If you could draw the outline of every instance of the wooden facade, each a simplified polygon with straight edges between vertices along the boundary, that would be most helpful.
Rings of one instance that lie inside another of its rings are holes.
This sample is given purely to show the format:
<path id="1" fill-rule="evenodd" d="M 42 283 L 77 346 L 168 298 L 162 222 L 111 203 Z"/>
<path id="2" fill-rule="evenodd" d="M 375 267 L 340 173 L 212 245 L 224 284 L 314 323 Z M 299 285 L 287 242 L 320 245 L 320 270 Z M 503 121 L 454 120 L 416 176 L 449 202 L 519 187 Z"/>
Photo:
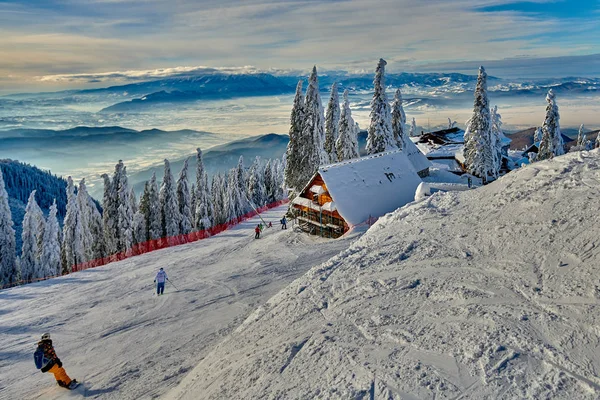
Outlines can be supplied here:
<path id="1" fill-rule="evenodd" d="M 292 204 L 291 210 L 299 225 L 302 230 L 311 234 L 317 235 L 330 238 L 338 238 L 348 231 L 349 227 L 346 222 L 336 209 L 330 209 L 334 202 L 328 191 L 325 183 L 318 172 L 310 183 Z M 320 188 L 317 194 L 314 190 L 314 188 Z"/>

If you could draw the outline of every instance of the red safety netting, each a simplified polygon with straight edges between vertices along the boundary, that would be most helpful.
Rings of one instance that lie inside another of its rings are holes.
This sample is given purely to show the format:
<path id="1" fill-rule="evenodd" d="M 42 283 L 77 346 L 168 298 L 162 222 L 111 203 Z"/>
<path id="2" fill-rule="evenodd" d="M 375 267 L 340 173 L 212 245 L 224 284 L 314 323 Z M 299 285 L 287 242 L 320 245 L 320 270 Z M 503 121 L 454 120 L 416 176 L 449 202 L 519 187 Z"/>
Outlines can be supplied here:
<path id="1" fill-rule="evenodd" d="M 135 244 L 131 249 L 109 256 L 78 264 L 72 266 L 72 273 L 105 265 L 109 263 L 121 260 L 153 251 L 202 240 L 215 235 L 224 231 L 267 210 L 286 204 L 289 201 L 286 199 L 271 203 L 263 207 L 259 208 L 227 222 L 208 229 L 175 236 L 151 240 L 141 243 Z M 62 275 L 58 275 L 28 280 L 21 280 L 11 284 L 3 285 L 0 289 L 4 289 L 25 284 L 41 281 L 57 277 Z"/>

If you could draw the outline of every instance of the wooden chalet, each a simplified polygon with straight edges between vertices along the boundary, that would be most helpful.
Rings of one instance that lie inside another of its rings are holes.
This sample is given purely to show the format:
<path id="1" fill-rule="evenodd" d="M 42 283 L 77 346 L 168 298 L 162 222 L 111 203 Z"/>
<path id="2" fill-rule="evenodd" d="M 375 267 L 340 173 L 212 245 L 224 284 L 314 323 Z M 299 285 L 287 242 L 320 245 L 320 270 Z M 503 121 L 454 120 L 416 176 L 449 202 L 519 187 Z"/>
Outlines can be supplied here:
<path id="1" fill-rule="evenodd" d="M 301 228 L 305 231 L 319 236 L 335 238 L 340 237 L 353 226 L 381 216 L 398 208 L 414 200 L 415 190 L 422 181 L 404 151 L 397 150 L 345 161 L 321 167 L 297 197 L 292 200 L 290 210 Z"/>

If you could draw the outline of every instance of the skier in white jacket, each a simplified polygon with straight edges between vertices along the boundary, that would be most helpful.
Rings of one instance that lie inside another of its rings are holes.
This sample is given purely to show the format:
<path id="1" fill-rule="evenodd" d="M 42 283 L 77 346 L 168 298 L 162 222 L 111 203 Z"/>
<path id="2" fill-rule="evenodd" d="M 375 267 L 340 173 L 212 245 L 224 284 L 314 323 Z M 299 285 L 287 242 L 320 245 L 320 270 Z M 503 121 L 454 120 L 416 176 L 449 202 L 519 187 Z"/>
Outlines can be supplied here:
<path id="1" fill-rule="evenodd" d="M 157 295 L 162 295 L 164 291 L 165 284 L 168 279 L 167 275 L 163 268 L 161 267 L 156 276 L 154 282 L 157 283 Z"/>

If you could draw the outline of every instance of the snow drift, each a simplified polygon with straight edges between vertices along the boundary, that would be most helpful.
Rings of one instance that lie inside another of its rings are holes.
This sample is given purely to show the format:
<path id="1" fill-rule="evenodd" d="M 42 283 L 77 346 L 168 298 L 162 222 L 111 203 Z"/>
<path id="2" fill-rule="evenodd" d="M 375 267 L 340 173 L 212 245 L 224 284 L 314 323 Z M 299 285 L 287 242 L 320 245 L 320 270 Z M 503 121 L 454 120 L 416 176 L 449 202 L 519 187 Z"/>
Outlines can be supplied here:
<path id="1" fill-rule="evenodd" d="M 385 216 L 348 249 L 304 275 L 257 310 L 206 358 L 167 397 L 171 399 L 222 398 L 372 398 L 398 399 L 523 398 L 597 399 L 600 395 L 600 336 L 598 271 L 600 263 L 600 153 L 596 151 L 568 155 L 528 166 L 480 189 L 466 192 L 437 193 Z"/>

